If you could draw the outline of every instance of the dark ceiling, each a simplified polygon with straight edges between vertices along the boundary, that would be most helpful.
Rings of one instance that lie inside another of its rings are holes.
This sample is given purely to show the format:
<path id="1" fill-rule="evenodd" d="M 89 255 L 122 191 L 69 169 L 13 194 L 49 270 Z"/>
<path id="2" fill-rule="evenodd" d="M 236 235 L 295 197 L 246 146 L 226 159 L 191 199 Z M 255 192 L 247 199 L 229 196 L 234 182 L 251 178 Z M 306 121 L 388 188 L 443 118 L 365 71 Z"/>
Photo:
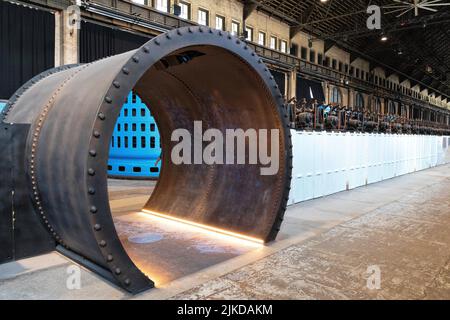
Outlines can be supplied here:
<path id="1" fill-rule="evenodd" d="M 437 95 L 443 94 L 450 97 L 450 6 L 441 6 L 449 0 L 418 0 L 422 3 L 441 4 L 437 6 L 429 6 L 419 9 L 418 16 L 413 8 L 406 12 L 406 7 L 389 8 L 385 6 L 405 6 L 415 0 L 376 0 L 372 1 L 354 0 L 329 0 L 323 3 L 319 0 L 246 0 L 247 6 L 253 6 L 268 13 L 284 20 L 291 25 L 293 33 L 300 30 L 312 33 L 315 37 L 326 40 L 326 47 L 336 44 L 352 51 L 355 55 L 363 56 L 370 59 L 374 66 L 379 65 L 392 68 L 390 72 L 400 73 L 402 80 L 408 77 L 413 78 L 415 83 L 433 88 Z M 368 30 L 367 25 L 367 9 L 369 5 L 379 5 L 382 9 L 382 30 Z M 389 39 L 385 42 L 380 41 L 381 33 L 385 33 Z"/>

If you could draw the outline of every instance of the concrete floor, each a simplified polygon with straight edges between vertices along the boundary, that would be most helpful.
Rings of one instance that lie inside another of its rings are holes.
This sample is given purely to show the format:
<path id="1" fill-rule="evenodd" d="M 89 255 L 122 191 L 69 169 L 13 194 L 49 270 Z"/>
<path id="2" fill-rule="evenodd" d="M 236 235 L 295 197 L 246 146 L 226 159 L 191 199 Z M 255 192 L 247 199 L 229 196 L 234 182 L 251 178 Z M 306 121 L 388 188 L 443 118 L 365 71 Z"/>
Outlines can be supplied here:
<path id="1" fill-rule="evenodd" d="M 81 290 L 67 290 L 68 268 L 74 263 L 55 253 L 0 266 L 0 299 L 274 299 L 450 299 L 450 164 L 324 198 L 310 201 L 288 208 L 285 221 L 278 240 L 269 246 L 252 248 L 218 260 L 209 259 L 207 264 L 199 268 L 176 266 L 185 273 L 170 277 L 157 288 L 133 297 L 86 270 L 81 271 Z M 146 201 L 146 193 L 152 185 L 138 186 L 128 182 L 115 184 L 110 188 L 113 207 L 119 219 L 129 219 L 131 211 L 139 208 L 130 208 L 130 202 Z M 367 286 L 378 275 L 368 274 L 373 270 L 380 271 L 380 289 Z"/>

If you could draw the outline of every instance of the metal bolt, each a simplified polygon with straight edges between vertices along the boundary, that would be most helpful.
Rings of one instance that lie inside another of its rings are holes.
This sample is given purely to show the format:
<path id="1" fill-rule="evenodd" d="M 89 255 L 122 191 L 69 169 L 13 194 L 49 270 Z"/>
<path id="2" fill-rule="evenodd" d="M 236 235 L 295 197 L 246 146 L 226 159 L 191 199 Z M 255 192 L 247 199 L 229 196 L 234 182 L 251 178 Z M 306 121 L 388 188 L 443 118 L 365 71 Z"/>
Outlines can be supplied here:
<path id="1" fill-rule="evenodd" d="M 99 224 L 95 224 L 94 228 L 96 231 L 100 231 L 101 230 L 101 226 Z"/>
<path id="2" fill-rule="evenodd" d="M 108 96 L 106 96 L 105 99 L 106 102 L 110 104 L 111 102 L 112 104 L 112 98 Z"/>
<path id="3" fill-rule="evenodd" d="M 130 72 L 128 68 L 124 67 L 122 70 L 122 72 L 126 75 L 128 75 Z"/>
<path id="4" fill-rule="evenodd" d="M 149 53 L 150 51 L 149 47 L 148 46 L 144 46 L 143 49 L 145 53 Z"/>
<path id="5" fill-rule="evenodd" d="M 120 88 L 120 83 L 118 81 L 114 81 L 113 83 L 114 87 L 119 88 Z"/>
<path id="6" fill-rule="evenodd" d="M 97 153 L 96 152 L 95 150 L 90 150 L 89 153 L 92 157 L 95 157 Z"/>
<path id="7" fill-rule="evenodd" d="M 105 242 L 107 241 L 101 240 L 99 244 L 101 248 L 102 247 L 106 247 L 107 243 Z"/>
<path id="8" fill-rule="evenodd" d="M 100 120 L 105 120 L 106 118 L 105 114 L 104 113 L 100 113 L 99 112 L 98 117 Z"/>
<path id="9" fill-rule="evenodd" d="M 113 256 L 112 255 L 108 255 L 107 257 L 107 261 L 110 262 L 114 261 L 113 260 Z"/>
<path id="10" fill-rule="evenodd" d="M 120 268 L 116 268 L 115 271 L 116 275 L 120 275 L 121 273 L 121 269 Z"/>
<path id="11" fill-rule="evenodd" d="M 91 168 L 88 169 L 88 173 L 90 176 L 94 176 L 95 174 L 95 170 Z"/>
<path id="12" fill-rule="evenodd" d="M 93 136 L 97 138 L 101 137 L 100 136 L 100 133 L 98 131 L 94 131 Z"/>
<path id="13" fill-rule="evenodd" d="M 136 63 L 140 62 L 139 61 L 139 57 L 137 56 L 133 56 L 132 60 Z"/>
<path id="14" fill-rule="evenodd" d="M 96 194 L 95 193 L 95 189 L 93 187 L 89 187 L 88 189 L 88 193 L 92 195 Z"/>
<path id="15" fill-rule="evenodd" d="M 98 209 L 96 208 L 98 207 L 92 206 L 91 205 L 90 212 L 95 214 L 96 212 L 97 214 Z"/>

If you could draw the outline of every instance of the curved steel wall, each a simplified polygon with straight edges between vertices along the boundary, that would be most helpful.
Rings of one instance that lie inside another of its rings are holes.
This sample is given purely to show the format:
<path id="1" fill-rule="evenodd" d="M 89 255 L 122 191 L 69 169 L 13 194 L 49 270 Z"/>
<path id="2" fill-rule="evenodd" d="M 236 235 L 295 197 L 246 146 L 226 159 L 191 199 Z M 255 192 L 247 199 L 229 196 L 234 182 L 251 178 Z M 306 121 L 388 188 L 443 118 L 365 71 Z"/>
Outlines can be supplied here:
<path id="1" fill-rule="evenodd" d="M 276 83 L 263 61 L 242 41 L 225 32 L 205 27 L 191 27 L 169 31 L 151 40 L 139 49 L 84 65 L 65 66 L 51 70 L 33 79 L 21 88 L 8 103 L 3 113 L 6 122 L 31 125 L 26 145 L 26 165 L 30 194 L 34 208 L 49 232 L 59 244 L 97 267 L 93 269 L 100 273 L 107 273 L 121 286 L 131 292 L 136 293 L 154 286 L 153 282 L 137 268 L 123 247 L 116 232 L 109 203 L 107 180 L 107 168 L 111 138 L 124 101 L 131 90 L 135 91 L 157 116 L 162 141 L 163 157 L 161 176 L 156 187 L 144 209 L 243 234 L 266 242 L 274 240 L 280 229 L 289 196 L 292 165 L 291 135 L 282 96 Z M 175 165 L 171 160 L 171 150 L 178 143 L 171 141 L 171 132 L 181 127 L 192 136 L 195 132 L 193 122 L 203 121 L 203 129 L 217 129 L 223 134 L 230 128 L 276 130 L 280 133 L 276 149 L 271 154 L 279 159 L 279 170 L 272 176 L 261 176 L 262 164 L 228 165 L 189 164 Z"/>
<path id="2" fill-rule="evenodd" d="M 118 118 L 111 141 L 110 152 L 110 157 L 108 163 L 108 173 L 111 177 L 128 178 L 150 178 L 155 179 L 159 177 L 161 166 L 161 161 L 158 161 L 161 155 L 160 137 L 156 122 L 152 115 L 150 110 L 137 94 L 130 92 Z"/>

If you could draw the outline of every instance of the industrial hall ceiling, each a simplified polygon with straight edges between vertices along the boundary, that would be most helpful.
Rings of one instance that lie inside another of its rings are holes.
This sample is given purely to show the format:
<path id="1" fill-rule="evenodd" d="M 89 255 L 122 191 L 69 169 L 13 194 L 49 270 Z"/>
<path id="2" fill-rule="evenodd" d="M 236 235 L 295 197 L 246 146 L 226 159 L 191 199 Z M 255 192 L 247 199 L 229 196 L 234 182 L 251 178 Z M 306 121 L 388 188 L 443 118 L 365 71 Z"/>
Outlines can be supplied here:
<path id="1" fill-rule="evenodd" d="M 286 22 L 291 26 L 291 36 L 297 32 L 302 31 L 312 34 L 312 41 L 318 39 L 325 40 L 325 49 L 329 48 L 335 44 L 350 51 L 354 57 L 361 56 L 369 59 L 374 67 L 378 65 L 388 68 L 388 73 L 398 73 L 401 80 L 408 78 L 414 79 L 413 84 L 419 84 L 424 88 L 430 86 L 437 96 L 450 97 L 450 0 L 376 0 L 372 1 L 351 0 L 245 0 L 246 10 L 261 10 Z M 368 7 L 376 5 L 380 10 L 381 29 L 370 30 L 366 24 L 374 11 L 368 12 Z"/>

